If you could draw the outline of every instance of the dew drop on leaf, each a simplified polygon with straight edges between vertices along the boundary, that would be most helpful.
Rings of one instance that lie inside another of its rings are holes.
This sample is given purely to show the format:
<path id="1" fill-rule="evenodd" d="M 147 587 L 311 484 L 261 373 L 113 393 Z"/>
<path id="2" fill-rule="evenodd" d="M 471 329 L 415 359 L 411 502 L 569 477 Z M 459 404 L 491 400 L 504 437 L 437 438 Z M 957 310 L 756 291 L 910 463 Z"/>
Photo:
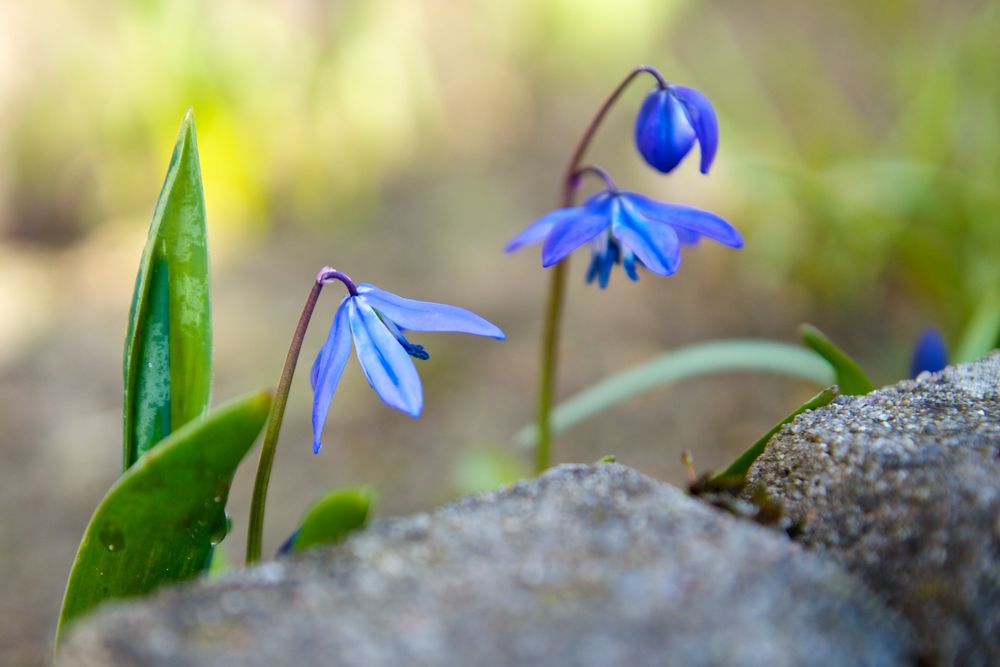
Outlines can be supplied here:
<path id="1" fill-rule="evenodd" d="M 223 541 L 230 531 L 232 527 L 232 522 L 227 513 L 223 512 L 218 515 L 216 520 L 212 527 L 209 538 L 212 545 L 216 545 Z"/>
<path id="2" fill-rule="evenodd" d="M 112 525 L 103 527 L 99 532 L 98 537 L 99 541 L 110 551 L 122 551 L 125 547 L 125 541 L 123 532 L 118 528 Z"/>

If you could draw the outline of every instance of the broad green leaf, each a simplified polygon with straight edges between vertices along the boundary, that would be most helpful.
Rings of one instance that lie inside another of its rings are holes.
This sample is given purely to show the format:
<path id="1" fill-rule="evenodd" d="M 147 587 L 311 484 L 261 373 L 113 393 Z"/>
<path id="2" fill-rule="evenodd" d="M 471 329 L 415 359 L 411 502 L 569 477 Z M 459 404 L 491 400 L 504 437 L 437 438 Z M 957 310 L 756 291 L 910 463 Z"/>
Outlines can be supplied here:
<path id="1" fill-rule="evenodd" d="M 837 385 L 833 385 L 824 390 L 801 405 L 776 425 L 744 452 L 726 468 L 712 476 L 713 480 L 742 477 L 746 474 L 753 463 L 761 454 L 770 440 L 783 426 L 792 422 L 796 417 L 804 412 L 827 405 L 833 401 L 840 393 Z"/>
<path id="2" fill-rule="evenodd" d="M 291 552 L 299 552 L 315 546 L 337 542 L 348 534 L 365 526 L 368 520 L 375 502 L 375 493 L 367 486 L 336 489 L 319 500 L 308 509 L 291 543 Z"/>
<path id="3" fill-rule="evenodd" d="M 833 383 L 834 375 L 828 363 L 798 346 L 773 341 L 733 339 L 695 344 L 672 351 L 607 378 L 584 390 L 557 406 L 551 414 L 552 433 L 559 433 L 632 397 L 651 389 L 665 387 L 692 377 L 729 372 L 774 372 L 813 381 L 823 386 Z M 532 446 L 537 438 L 537 427 L 532 423 L 521 428 L 514 437 L 515 444 L 521 447 Z"/>
<path id="4" fill-rule="evenodd" d="M 211 346 L 212 340 L 205 210 L 194 122 L 190 110 L 182 123 L 163 186 L 157 202 L 138 273 L 132 301 L 124 353 L 124 415 L 123 465 L 126 470 L 159 441 L 187 422 L 204 414 L 208 405 L 211 379 Z"/>
<path id="5" fill-rule="evenodd" d="M 955 364 L 972 361 L 988 353 L 1000 344 L 1000 290 L 995 290 L 986 295 L 979 303 L 962 334 L 954 360 Z"/>
<path id="6" fill-rule="evenodd" d="M 255 393 L 227 404 L 177 430 L 123 474 L 113 485 L 95 511 L 82 540 L 69 577 L 60 618 L 60 636 L 67 624 L 106 600 L 144 595 L 161 584 L 182 581 L 196 576 L 206 568 L 211 547 L 225 536 L 228 522 L 224 510 L 234 472 L 254 442 L 267 418 L 271 397 L 266 393 Z"/>
<path id="7" fill-rule="evenodd" d="M 807 345 L 829 363 L 834 368 L 837 384 L 844 395 L 863 395 L 873 391 L 875 387 L 860 366 L 848 355 L 831 341 L 821 332 L 813 326 L 808 324 L 802 324 L 799 329 L 800 336 Z"/>

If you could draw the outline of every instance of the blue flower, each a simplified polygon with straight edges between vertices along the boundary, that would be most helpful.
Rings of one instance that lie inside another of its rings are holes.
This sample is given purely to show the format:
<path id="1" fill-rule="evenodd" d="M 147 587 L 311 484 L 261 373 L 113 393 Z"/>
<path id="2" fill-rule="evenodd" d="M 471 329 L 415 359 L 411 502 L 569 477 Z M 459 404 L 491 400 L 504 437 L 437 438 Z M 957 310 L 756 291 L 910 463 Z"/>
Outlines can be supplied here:
<path id="1" fill-rule="evenodd" d="M 581 206 L 561 208 L 544 215 L 526 228 L 507 245 L 506 252 L 513 252 L 525 245 L 542 241 L 542 260 L 544 268 L 556 264 L 577 248 L 589 242 L 592 248 L 592 258 L 586 279 L 589 284 L 596 279 L 602 289 L 607 286 L 612 267 L 620 263 L 631 280 L 638 280 L 637 266 L 642 266 L 659 275 L 672 275 L 680 265 L 680 245 L 695 244 L 704 236 L 734 248 L 743 247 L 743 240 L 739 232 L 720 216 L 685 205 L 661 203 L 635 193 L 608 189 L 596 194 Z"/>
<path id="2" fill-rule="evenodd" d="M 915 345 L 911 361 L 911 377 L 915 378 L 923 372 L 937 372 L 944 369 L 949 363 L 947 346 L 939 331 L 931 326 L 924 329 Z"/>
<path id="3" fill-rule="evenodd" d="M 712 163 L 718 147 L 718 121 L 712 104 L 703 94 L 694 89 L 676 85 L 668 85 L 652 92 L 647 96 L 637 117 L 635 128 L 635 140 L 640 153 L 649 165 L 664 173 L 668 173 L 676 167 L 691 149 L 696 139 L 700 145 L 701 158 L 700 171 L 707 174 Z"/>
<path id="4" fill-rule="evenodd" d="M 429 356 L 422 346 L 411 343 L 403 334 L 404 330 L 427 332 L 455 332 L 504 339 L 505 335 L 498 327 L 469 311 L 454 306 L 403 298 L 368 284 L 355 285 L 344 280 L 351 293 L 339 304 L 328 336 L 312 368 L 311 379 L 314 395 L 313 415 L 314 453 L 321 448 L 321 434 L 330 404 L 348 358 L 352 339 L 361 367 L 371 386 L 385 404 L 416 418 L 421 412 L 423 400 L 420 378 L 410 357 L 426 360 Z M 331 272 L 332 279 L 342 280 L 342 274 Z"/>

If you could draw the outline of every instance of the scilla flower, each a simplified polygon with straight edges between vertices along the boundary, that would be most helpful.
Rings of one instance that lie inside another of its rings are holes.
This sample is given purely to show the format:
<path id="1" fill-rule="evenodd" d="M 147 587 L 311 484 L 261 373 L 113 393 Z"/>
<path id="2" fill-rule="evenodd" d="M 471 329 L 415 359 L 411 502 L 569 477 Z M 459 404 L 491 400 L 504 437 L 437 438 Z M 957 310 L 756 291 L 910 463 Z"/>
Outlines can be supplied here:
<path id="1" fill-rule="evenodd" d="M 938 330 L 931 325 L 923 331 L 915 344 L 911 361 L 911 378 L 915 378 L 924 371 L 933 373 L 942 370 L 947 366 L 949 361 L 946 343 Z"/>
<path id="2" fill-rule="evenodd" d="M 635 140 L 640 153 L 649 165 L 666 174 L 674 169 L 689 152 L 696 139 L 700 146 L 700 171 L 707 174 L 718 148 L 718 122 L 713 106 L 703 94 L 691 88 L 669 84 L 650 93 L 644 101 L 637 118 L 635 128 Z"/>
<path id="3" fill-rule="evenodd" d="M 528 244 L 542 241 L 542 261 L 544 268 L 556 264 L 577 248 L 587 243 L 591 245 L 592 257 L 586 280 L 589 284 L 596 279 L 601 288 L 607 287 L 612 267 L 620 263 L 631 280 L 638 280 L 637 266 L 642 266 L 654 273 L 665 276 L 673 274 L 680 265 L 680 245 L 695 244 L 704 236 L 734 248 L 741 248 L 744 240 L 736 229 L 719 216 L 693 207 L 658 202 L 636 193 L 620 191 L 611 187 L 594 195 L 581 206 L 561 208 L 544 215 L 526 228 L 507 245 L 506 250 L 512 252 Z"/>
<path id="4" fill-rule="evenodd" d="M 423 400 L 421 382 L 411 358 L 426 359 L 430 356 L 421 346 L 412 343 L 403 335 L 406 330 L 424 332 L 455 332 L 504 339 L 506 335 L 495 325 L 467 310 L 449 305 L 406 299 L 364 283 L 356 285 L 340 272 L 325 269 L 317 279 L 326 284 L 339 279 L 350 291 L 338 307 L 328 336 L 312 368 L 314 452 L 318 452 L 321 446 L 321 435 L 330 403 L 349 356 L 352 339 L 362 369 L 371 386 L 386 405 L 414 417 L 419 417 Z"/>

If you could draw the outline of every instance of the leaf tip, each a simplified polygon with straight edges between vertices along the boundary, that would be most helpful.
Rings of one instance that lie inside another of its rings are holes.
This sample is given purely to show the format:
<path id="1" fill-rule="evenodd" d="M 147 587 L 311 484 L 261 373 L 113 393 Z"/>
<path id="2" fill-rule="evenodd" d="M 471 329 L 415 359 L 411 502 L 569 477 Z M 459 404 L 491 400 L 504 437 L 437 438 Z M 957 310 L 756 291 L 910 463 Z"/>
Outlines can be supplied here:
<path id="1" fill-rule="evenodd" d="M 798 334 L 800 338 L 807 342 L 810 338 L 814 338 L 818 335 L 822 335 L 818 329 L 813 325 L 809 323 L 801 323 L 798 328 Z"/>

